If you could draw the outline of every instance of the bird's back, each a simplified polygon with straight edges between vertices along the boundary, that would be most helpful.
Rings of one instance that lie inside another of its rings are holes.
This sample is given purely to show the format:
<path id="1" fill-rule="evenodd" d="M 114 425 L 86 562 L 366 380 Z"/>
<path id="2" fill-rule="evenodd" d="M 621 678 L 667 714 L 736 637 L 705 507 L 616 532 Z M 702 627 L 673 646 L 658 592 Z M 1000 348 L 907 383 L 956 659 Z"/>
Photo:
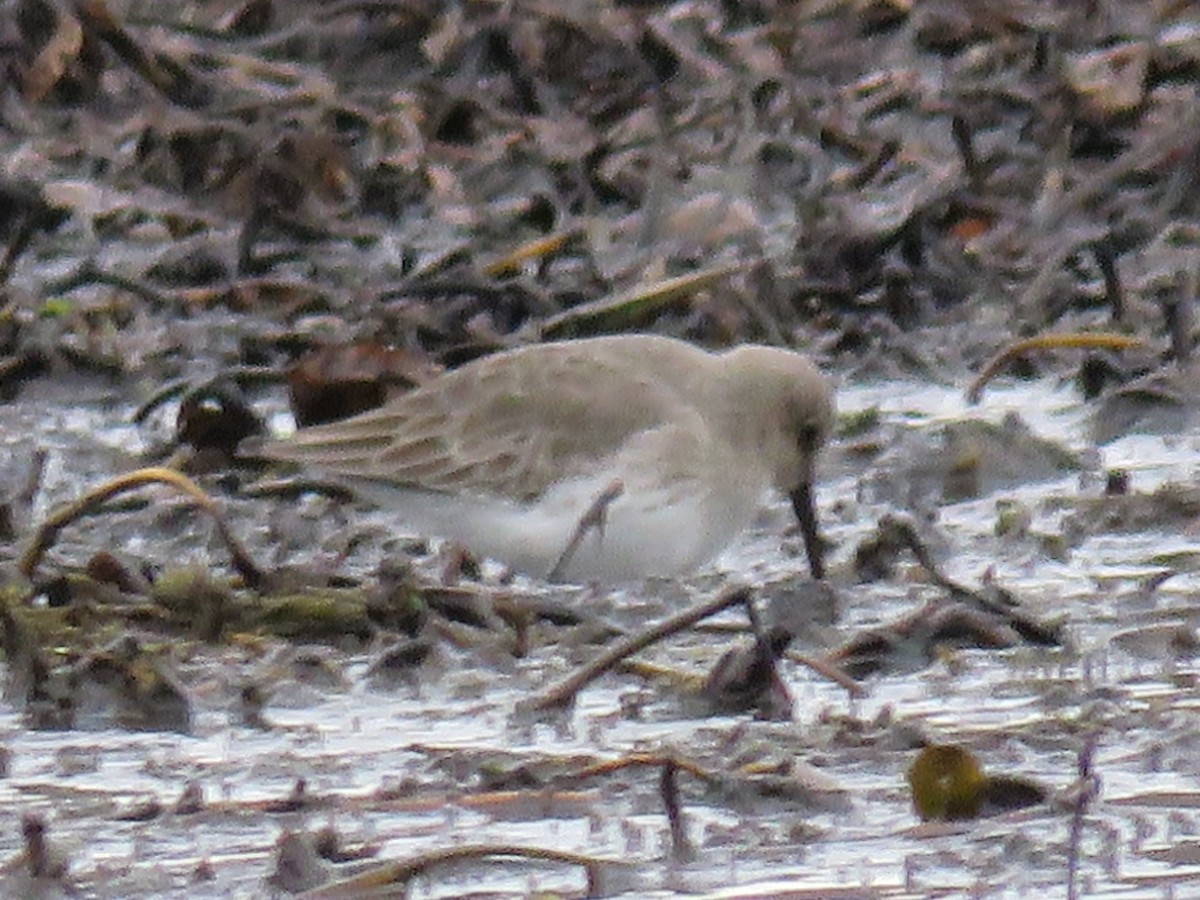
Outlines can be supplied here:
<path id="1" fill-rule="evenodd" d="M 632 435 L 667 424 L 685 424 L 695 413 L 690 407 L 691 392 L 711 390 L 714 357 L 688 344 L 654 336 L 625 336 L 536 345 L 484 358 L 436 378 L 376 410 L 343 421 L 301 430 L 288 440 L 265 443 L 262 456 L 310 465 L 330 475 L 373 480 L 435 491 L 497 496 L 518 501 L 536 498 L 557 481 L 585 474 L 597 461 L 618 451 Z"/>

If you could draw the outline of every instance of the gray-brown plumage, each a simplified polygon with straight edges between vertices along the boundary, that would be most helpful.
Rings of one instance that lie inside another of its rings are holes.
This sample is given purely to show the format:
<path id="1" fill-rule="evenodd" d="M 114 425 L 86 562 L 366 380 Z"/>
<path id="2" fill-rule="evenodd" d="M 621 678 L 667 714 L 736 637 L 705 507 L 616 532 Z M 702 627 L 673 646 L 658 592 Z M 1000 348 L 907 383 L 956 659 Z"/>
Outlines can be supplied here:
<path id="1" fill-rule="evenodd" d="M 749 345 L 713 355 L 683 341 L 654 336 L 621 336 L 534 345 L 484 358 L 433 379 L 379 409 L 339 422 L 300 430 L 292 438 L 268 443 L 260 449 L 265 457 L 295 462 L 340 478 L 392 508 L 427 534 L 459 539 L 474 550 L 540 576 L 551 570 L 578 523 L 597 499 L 619 489 L 603 510 L 603 526 L 581 541 L 564 576 L 610 580 L 685 572 L 713 556 L 748 525 L 765 491 L 772 488 L 792 496 L 803 526 L 808 503 L 807 544 L 815 573 L 822 573 L 811 503 L 813 461 L 833 422 L 833 393 L 827 380 L 802 353 Z"/>

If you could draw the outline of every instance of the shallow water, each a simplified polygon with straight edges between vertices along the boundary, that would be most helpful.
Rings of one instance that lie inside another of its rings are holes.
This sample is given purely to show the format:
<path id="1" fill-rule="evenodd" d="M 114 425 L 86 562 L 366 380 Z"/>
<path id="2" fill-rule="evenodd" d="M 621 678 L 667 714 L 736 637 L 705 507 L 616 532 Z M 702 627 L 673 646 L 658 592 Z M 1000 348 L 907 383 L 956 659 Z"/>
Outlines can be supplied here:
<path id="1" fill-rule="evenodd" d="M 1199 432 L 1170 439 L 1133 435 L 1102 448 L 1089 470 L 938 508 L 936 527 L 948 576 L 975 586 L 987 568 L 1040 617 L 1066 616 L 1071 647 L 1057 650 L 959 651 L 918 672 L 874 677 L 860 700 L 792 663 L 782 668 L 796 704 L 793 723 L 754 722 L 749 716 L 694 718 L 665 687 L 611 674 L 586 689 L 568 715 L 533 723 L 513 714 L 515 704 L 596 651 L 558 643 L 554 629 L 540 631 L 531 656 L 517 661 L 486 648 L 440 649 L 414 682 L 371 688 L 364 677 L 373 653 L 324 652 L 346 686 L 340 690 L 286 678 L 274 684 L 263 730 L 242 725 L 231 701 L 240 680 L 269 670 L 274 660 L 234 647 L 182 662 L 196 712 L 193 734 L 30 731 L 10 705 L 0 706 L 0 744 L 12 754 L 8 776 L 0 780 L 0 806 L 12 813 L 40 811 L 71 858 L 71 883 L 83 896 L 252 897 L 264 895 L 276 840 L 283 831 L 335 826 L 348 844 L 371 843 L 387 861 L 459 844 L 514 843 L 571 850 L 624 863 L 611 876 L 610 891 L 627 896 L 884 896 L 1065 894 L 1069 814 L 1047 808 L 956 826 L 921 826 L 911 809 L 904 774 L 913 757 L 906 733 L 970 746 L 989 770 L 1033 777 L 1058 788 L 1070 784 L 1086 735 L 1101 736 L 1095 763 L 1104 791 L 1086 818 L 1080 878 L 1087 897 L 1185 896 L 1200 875 L 1196 851 L 1172 865 L 1162 852 L 1189 846 L 1200 832 L 1194 660 L 1153 651 L 1131 654 L 1113 637 L 1150 624 L 1195 622 L 1196 575 L 1181 574 L 1148 591 L 1142 577 L 1164 570 L 1153 557 L 1195 547 L 1187 530 L 1098 534 L 1071 548 L 1065 560 L 1050 559 L 1030 541 L 997 539 L 993 534 L 998 496 L 1028 504 L 1035 533 L 1060 527 L 1063 501 L 1100 494 L 1103 468 L 1127 468 L 1136 492 L 1195 479 Z M 834 781 L 845 796 L 729 796 L 681 775 L 683 810 L 694 859 L 673 862 L 654 768 L 589 779 L 572 795 L 525 790 L 523 797 L 482 801 L 481 760 L 511 766 L 557 759 L 602 760 L 634 752 L 672 752 L 712 769 L 753 760 L 795 761 Z M 971 409 L 956 389 L 892 383 L 839 389 L 843 414 L 877 407 L 885 424 L 921 429 L 969 415 L 996 421 L 1016 410 L 1038 435 L 1087 451 L 1087 410 L 1070 390 L 1039 382 L 998 387 Z M 819 491 L 826 532 L 832 540 L 841 614 L 830 641 L 902 616 L 935 592 L 922 582 L 853 583 L 843 562 L 889 506 L 856 499 L 871 463 L 854 462 L 834 450 Z M 37 423 L 49 454 L 36 516 L 140 449 L 140 433 L 112 425 L 112 410 L 98 403 Z M 582 892 L 585 875 L 564 866 L 511 861 L 438 870 L 413 882 L 412 897 L 525 896 L 536 890 Z M 135 510 L 105 517 L 118 544 L 139 557 L 224 561 L 202 526 Z M 720 564 L 726 579 L 769 582 L 795 572 L 803 560 L 780 552 L 781 507 L 762 517 L 762 530 L 725 555 Z M 679 589 L 647 584 L 604 595 L 577 591 L 572 600 L 617 621 L 665 612 Z M 728 646 L 728 638 L 698 633 L 655 648 L 646 658 L 701 672 Z M 189 779 L 203 787 L 210 809 L 190 817 L 166 813 L 146 822 L 116 821 L 121 812 L 153 797 L 170 808 Z M 267 813 L 252 804 L 286 797 L 300 777 L 311 797 L 338 801 L 293 813 Z M 53 553 L 68 559 L 96 549 L 93 529 L 69 529 Z M 385 538 L 345 562 L 350 571 L 369 572 L 389 542 Z M 0 829 L 0 860 L 21 849 L 15 814 Z M 235 527 L 250 529 L 262 507 L 230 501 Z M 2 409 L 8 426 L 33 414 L 17 403 Z M 714 579 L 699 576 L 688 592 L 705 597 Z M 351 514 L 378 528 L 387 526 L 379 513 Z M 8 872 L 0 890 L 19 889 L 21 875 Z M 316 529 L 320 554 L 336 524 Z M 211 880 L 194 879 L 200 860 L 210 863 Z"/>

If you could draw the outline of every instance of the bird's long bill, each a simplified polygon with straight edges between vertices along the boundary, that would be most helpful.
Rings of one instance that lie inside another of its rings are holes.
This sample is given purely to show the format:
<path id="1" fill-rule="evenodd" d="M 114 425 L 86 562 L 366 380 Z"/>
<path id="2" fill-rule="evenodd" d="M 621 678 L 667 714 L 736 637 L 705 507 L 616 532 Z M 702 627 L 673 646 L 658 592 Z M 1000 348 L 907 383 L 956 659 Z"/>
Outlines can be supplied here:
<path id="1" fill-rule="evenodd" d="M 798 521 L 810 567 L 810 571 L 814 579 L 821 580 L 826 576 L 823 558 L 823 545 L 819 535 L 812 483 L 803 483 L 791 493 L 792 506 Z"/>

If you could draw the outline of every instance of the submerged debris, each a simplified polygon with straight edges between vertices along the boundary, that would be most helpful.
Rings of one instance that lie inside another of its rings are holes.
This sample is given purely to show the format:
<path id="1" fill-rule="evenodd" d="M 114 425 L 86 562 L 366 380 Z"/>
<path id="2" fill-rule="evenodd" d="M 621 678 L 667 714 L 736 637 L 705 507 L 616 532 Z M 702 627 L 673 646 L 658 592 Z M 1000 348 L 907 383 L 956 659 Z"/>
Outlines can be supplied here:
<path id="1" fill-rule="evenodd" d="M 930 665 L 943 650 L 964 647 L 1003 649 L 1026 643 L 1047 647 L 1061 645 L 1064 640 L 1064 622 L 1044 623 L 1021 608 L 1019 600 L 988 577 L 981 589 L 972 589 L 944 576 L 914 523 L 909 517 L 888 515 L 881 518 L 876 534 L 865 540 L 856 552 L 856 566 L 862 574 L 875 578 L 889 571 L 893 558 L 903 551 L 911 552 L 934 586 L 945 591 L 945 596 L 931 600 L 915 612 L 886 625 L 865 630 L 828 655 L 827 660 L 857 679 L 888 670 L 912 671 Z"/>

